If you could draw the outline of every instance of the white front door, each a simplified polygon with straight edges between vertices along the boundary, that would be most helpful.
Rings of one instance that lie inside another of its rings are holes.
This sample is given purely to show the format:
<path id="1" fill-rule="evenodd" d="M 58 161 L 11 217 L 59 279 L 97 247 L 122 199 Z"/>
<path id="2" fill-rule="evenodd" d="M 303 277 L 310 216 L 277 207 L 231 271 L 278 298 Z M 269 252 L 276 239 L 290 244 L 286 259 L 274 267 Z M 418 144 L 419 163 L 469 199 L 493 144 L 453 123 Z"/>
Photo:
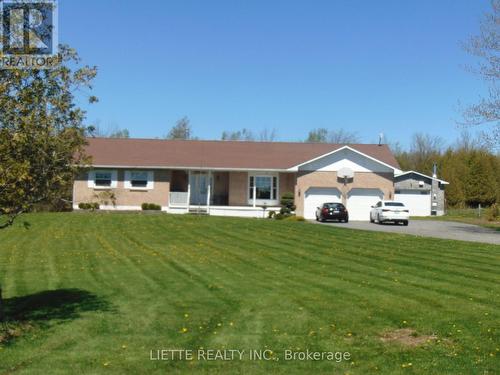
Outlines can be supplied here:
<path id="1" fill-rule="evenodd" d="M 191 173 L 189 178 L 190 188 L 190 205 L 206 205 L 207 203 L 208 188 L 209 180 L 209 176 L 207 172 L 199 172 L 195 171 Z"/>

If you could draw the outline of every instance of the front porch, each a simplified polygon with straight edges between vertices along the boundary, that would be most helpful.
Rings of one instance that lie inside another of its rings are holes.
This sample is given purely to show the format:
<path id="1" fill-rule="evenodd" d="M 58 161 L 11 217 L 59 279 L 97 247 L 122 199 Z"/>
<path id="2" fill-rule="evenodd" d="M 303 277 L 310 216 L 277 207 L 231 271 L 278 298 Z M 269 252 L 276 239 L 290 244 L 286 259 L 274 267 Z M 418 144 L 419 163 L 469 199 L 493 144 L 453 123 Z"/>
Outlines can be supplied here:
<path id="1" fill-rule="evenodd" d="M 170 189 L 168 212 L 173 213 L 191 213 L 206 214 L 220 216 L 267 217 L 268 211 L 280 209 L 277 199 L 264 201 L 260 198 L 257 184 L 247 187 L 248 173 L 235 172 L 231 181 L 230 171 L 216 171 L 172 170 Z M 273 191 L 268 193 L 276 195 Z"/>

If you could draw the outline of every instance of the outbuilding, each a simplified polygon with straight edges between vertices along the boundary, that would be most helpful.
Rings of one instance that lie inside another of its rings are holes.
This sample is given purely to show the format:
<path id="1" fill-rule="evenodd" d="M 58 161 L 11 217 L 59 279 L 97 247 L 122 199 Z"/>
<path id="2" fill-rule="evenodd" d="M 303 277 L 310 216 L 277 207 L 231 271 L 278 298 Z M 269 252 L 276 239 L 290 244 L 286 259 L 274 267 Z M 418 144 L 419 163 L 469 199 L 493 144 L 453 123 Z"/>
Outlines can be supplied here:
<path id="1" fill-rule="evenodd" d="M 403 173 L 395 175 L 395 200 L 404 203 L 408 208 L 410 212 L 410 216 L 440 216 L 445 214 L 445 186 L 450 183 L 437 178 L 436 172 L 430 176 L 414 171 L 408 171 Z"/>

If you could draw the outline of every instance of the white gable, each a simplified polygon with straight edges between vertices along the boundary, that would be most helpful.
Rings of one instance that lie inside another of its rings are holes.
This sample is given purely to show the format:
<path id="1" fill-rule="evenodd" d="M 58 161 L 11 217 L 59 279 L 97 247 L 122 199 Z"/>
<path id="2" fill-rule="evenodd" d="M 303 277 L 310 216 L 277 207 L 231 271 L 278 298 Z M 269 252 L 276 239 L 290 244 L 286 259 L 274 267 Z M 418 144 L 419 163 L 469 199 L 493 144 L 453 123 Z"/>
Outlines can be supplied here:
<path id="1" fill-rule="evenodd" d="M 337 171 L 343 168 L 348 168 L 356 172 L 392 172 L 395 170 L 352 150 L 347 148 L 346 148 L 334 153 L 332 153 L 323 157 L 300 166 L 298 170 L 317 171 Z"/>

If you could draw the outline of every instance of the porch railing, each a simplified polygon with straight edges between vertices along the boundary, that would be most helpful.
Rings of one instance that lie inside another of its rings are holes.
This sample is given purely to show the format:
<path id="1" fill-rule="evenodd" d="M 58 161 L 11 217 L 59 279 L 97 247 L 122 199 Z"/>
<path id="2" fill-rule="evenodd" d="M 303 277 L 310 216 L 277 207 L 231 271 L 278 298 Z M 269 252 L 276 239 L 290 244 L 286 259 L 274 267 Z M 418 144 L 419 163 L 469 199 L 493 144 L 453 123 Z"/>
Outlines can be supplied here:
<path id="1" fill-rule="evenodd" d="M 179 206 L 187 206 L 188 204 L 188 193 L 186 192 L 170 192 L 170 205 Z"/>

